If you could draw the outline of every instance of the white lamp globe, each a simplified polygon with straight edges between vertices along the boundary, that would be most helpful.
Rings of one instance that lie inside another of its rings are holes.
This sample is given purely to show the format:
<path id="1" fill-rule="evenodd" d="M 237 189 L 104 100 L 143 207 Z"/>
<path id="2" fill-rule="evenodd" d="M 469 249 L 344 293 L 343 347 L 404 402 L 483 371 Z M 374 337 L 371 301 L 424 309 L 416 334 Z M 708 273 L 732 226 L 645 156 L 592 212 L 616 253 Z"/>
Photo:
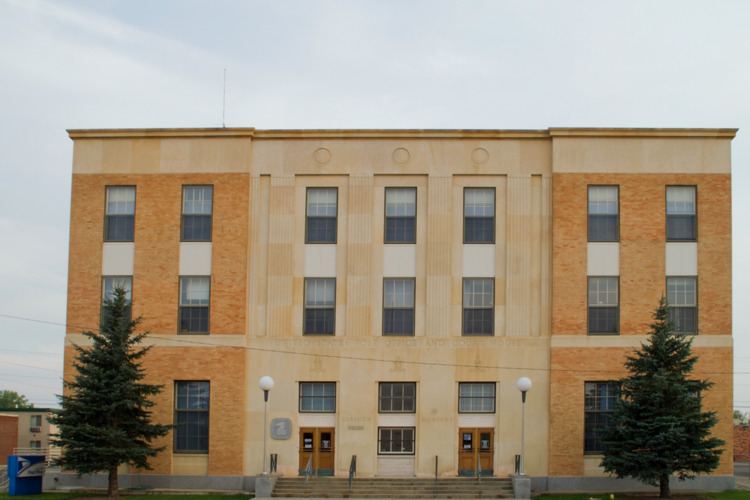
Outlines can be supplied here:
<path id="1" fill-rule="evenodd" d="M 517 381 L 516 385 L 520 392 L 524 393 L 530 390 L 532 386 L 532 381 L 527 377 L 520 377 Z"/>
<path id="2" fill-rule="evenodd" d="M 265 375 L 267 376 L 262 376 L 259 380 L 259 387 L 264 391 L 269 391 L 273 388 L 274 384 L 274 381 L 272 377 Z"/>

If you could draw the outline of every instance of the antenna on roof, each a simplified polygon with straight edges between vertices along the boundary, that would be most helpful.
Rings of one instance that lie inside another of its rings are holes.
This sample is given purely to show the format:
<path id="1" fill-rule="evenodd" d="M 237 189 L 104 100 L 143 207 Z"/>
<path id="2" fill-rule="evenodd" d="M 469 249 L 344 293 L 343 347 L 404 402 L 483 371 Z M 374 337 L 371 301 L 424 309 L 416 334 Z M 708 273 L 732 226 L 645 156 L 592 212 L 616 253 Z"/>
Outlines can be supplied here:
<path id="1" fill-rule="evenodd" d="M 227 72 L 226 68 L 224 68 L 223 73 L 223 86 L 222 109 L 222 128 L 226 128 L 225 118 L 226 106 L 226 72 Z"/>

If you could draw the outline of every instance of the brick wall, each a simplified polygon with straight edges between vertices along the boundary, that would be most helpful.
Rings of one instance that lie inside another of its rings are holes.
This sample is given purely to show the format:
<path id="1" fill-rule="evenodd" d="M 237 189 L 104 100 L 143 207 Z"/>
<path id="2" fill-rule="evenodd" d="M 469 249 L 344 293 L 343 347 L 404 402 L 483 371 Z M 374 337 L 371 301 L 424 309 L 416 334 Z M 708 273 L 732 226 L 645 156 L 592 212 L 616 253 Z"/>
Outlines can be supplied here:
<path id="1" fill-rule="evenodd" d="M 572 335 L 585 335 L 587 329 L 587 186 L 591 184 L 612 184 L 620 186 L 620 279 L 621 335 L 647 333 L 652 313 L 665 289 L 665 192 L 667 184 L 697 185 L 699 326 L 700 334 L 731 334 L 731 199 L 729 175 L 710 174 L 700 175 L 626 174 L 554 174 L 553 182 L 553 334 Z"/>
<path id="2" fill-rule="evenodd" d="M 133 284 L 133 316 L 143 316 L 142 327 L 154 333 L 164 334 L 177 333 L 179 256 L 182 184 L 212 184 L 214 188 L 212 251 L 212 271 L 210 321 L 211 332 L 219 334 L 245 334 L 246 289 L 248 241 L 247 237 L 249 178 L 248 174 L 179 174 L 113 175 L 79 174 L 73 176 L 68 291 L 68 333 L 97 328 L 101 299 L 101 276 L 105 186 L 117 184 L 136 186 L 135 248 Z"/>
<path id="3" fill-rule="evenodd" d="M 0 459 L 4 465 L 6 457 L 12 454 L 14 448 L 18 446 L 18 417 L 13 415 L 0 415 Z"/>
<path id="4" fill-rule="evenodd" d="M 746 425 L 734 425 L 734 462 L 746 462 L 750 461 L 750 426 Z"/>

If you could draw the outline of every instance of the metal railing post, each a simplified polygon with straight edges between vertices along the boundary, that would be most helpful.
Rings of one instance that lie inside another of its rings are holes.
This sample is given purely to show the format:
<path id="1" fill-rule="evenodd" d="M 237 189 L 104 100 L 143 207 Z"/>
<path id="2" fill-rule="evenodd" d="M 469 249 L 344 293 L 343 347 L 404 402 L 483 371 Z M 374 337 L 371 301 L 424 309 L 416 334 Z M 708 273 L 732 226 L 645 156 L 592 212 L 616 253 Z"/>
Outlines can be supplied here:
<path id="1" fill-rule="evenodd" d="M 356 456 L 357 455 L 352 455 L 351 461 L 350 464 L 348 480 L 348 488 L 351 493 L 352 487 L 353 479 L 356 474 L 357 461 Z"/>

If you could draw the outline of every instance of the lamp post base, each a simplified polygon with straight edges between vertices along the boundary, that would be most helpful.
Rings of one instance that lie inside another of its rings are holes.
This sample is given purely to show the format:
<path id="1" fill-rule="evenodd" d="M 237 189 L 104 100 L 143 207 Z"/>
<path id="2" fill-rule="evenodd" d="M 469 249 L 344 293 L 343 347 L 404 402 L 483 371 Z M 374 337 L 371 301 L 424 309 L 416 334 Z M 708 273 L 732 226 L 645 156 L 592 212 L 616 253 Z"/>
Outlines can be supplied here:
<path id="1" fill-rule="evenodd" d="M 255 477 L 255 498 L 270 498 L 276 481 L 276 477 L 267 475 L 268 474 L 263 474 Z"/>
<path id="2" fill-rule="evenodd" d="M 531 480 L 529 476 L 523 475 L 512 475 L 512 481 L 514 498 L 521 499 L 531 499 Z"/>

